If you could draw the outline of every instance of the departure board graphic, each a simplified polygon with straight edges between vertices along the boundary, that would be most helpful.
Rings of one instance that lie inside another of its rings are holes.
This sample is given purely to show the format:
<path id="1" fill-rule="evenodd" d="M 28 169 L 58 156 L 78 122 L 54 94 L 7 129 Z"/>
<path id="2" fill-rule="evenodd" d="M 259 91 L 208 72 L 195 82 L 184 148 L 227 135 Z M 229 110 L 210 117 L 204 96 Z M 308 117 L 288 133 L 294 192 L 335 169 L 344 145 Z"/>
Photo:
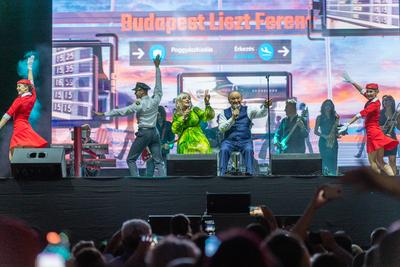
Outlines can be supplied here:
<path id="1" fill-rule="evenodd" d="M 93 68 L 93 53 L 92 48 L 53 48 L 53 98 L 52 114 L 53 119 L 76 120 L 87 120 L 92 119 L 93 97 L 94 88 L 93 79 L 94 75 Z"/>
<path id="2" fill-rule="evenodd" d="M 337 30 L 344 29 L 348 30 L 353 29 L 382 29 L 387 30 L 394 29 L 399 29 L 399 0 L 326 0 L 326 26 L 328 30 Z"/>

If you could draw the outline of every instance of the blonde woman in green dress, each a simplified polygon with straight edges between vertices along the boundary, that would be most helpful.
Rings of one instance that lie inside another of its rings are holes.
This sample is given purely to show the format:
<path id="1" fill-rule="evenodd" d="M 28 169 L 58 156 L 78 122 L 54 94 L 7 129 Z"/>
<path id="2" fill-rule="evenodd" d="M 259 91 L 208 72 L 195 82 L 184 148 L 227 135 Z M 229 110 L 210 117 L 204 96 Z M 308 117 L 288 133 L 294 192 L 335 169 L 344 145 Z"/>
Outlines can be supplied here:
<path id="1" fill-rule="evenodd" d="M 173 133 L 177 134 L 179 138 L 178 139 L 177 154 L 211 154 L 211 148 L 208 140 L 202 130 L 200 126 L 201 121 L 207 122 L 213 119 L 216 114 L 210 105 L 210 96 L 207 89 L 205 92 L 204 100 L 206 108 L 203 110 L 197 107 L 192 107 L 191 96 L 186 93 L 179 94 L 176 100 L 176 111 L 173 118 L 172 127 Z"/>

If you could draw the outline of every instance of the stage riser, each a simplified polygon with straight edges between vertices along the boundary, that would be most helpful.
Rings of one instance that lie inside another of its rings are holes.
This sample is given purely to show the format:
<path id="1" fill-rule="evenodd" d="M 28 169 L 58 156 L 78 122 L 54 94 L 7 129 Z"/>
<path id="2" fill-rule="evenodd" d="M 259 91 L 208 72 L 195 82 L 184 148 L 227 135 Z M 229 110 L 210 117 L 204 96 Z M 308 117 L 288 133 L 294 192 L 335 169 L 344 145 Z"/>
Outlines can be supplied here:
<path id="1" fill-rule="evenodd" d="M 206 208 L 206 192 L 219 193 L 251 192 L 253 205 L 265 204 L 269 206 L 275 214 L 284 215 L 294 215 L 301 214 L 318 185 L 329 182 L 338 182 L 337 178 L 318 177 L 313 178 L 274 177 L 227 178 L 216 177 L 210 178 L 181 177 L 157 179 L 111 178 L 92 179 L 64 179 L 56 181 L 19 181 L 12 179 L 0 179 L 0 213 L 22 218 L 46 232 L 56 230 L 69 229 L 72 234 L 72 240 L 100 240 L 110 237 L 115 230 L 119 228 L 124 220 L 132 218 L 146 218 L 148 214 L 157 215 L 163 215 L 181 213 L 196 215 L 202 215 Z M 393 199 L 377 193 L 358 193 L 348 186 L 344 186 L 344 199 L 329 203 L 318 212 L 313 224 L 314 229 L 322 228 L 333 230 L 343 229 L 350 234 L 355 242 L 364 245 L 368 244 L 370 231 L 379 226 L 387 226 L 399 217 L 400 203 Z"/>

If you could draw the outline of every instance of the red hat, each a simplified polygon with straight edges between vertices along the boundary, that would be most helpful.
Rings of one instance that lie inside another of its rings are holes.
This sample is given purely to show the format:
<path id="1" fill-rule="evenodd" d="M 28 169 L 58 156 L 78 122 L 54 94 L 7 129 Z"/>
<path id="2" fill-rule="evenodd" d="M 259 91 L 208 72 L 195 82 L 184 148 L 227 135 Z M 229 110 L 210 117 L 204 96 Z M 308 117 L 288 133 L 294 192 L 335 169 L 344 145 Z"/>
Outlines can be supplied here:
<path id="1" fill-rule="evenodd" d="M 27 79 L 22 79 L 18 81 L 17 84 L 18 84 L 33 85 L 31 81 Z"/>
<path id="2" fill-rule="evenodd" d="M 366 89 L 378 90 L 379 88 L 378 89 L 378 84 L 374 83 L 370 83 L 366 85 Z"/>

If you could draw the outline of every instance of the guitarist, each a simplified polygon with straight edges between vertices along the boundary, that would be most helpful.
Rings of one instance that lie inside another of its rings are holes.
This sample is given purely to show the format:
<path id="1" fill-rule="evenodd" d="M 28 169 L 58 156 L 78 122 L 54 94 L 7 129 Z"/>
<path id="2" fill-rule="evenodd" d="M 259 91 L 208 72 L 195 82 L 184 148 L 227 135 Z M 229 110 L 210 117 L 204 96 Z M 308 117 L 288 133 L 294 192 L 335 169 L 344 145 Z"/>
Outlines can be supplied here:
<path id="1" fill-rule="evenodd" d="M 305 139 L 309 136 L 309 131 L 306 125 L 306 119 L 302 116 L 297 115 L 296 103 L 296 99 L 287 99 L 285 108 L 286 116 L 281 122 L 274 136 L 273 144 L 277 146 L 278 153 L 305 153 Z"/>

